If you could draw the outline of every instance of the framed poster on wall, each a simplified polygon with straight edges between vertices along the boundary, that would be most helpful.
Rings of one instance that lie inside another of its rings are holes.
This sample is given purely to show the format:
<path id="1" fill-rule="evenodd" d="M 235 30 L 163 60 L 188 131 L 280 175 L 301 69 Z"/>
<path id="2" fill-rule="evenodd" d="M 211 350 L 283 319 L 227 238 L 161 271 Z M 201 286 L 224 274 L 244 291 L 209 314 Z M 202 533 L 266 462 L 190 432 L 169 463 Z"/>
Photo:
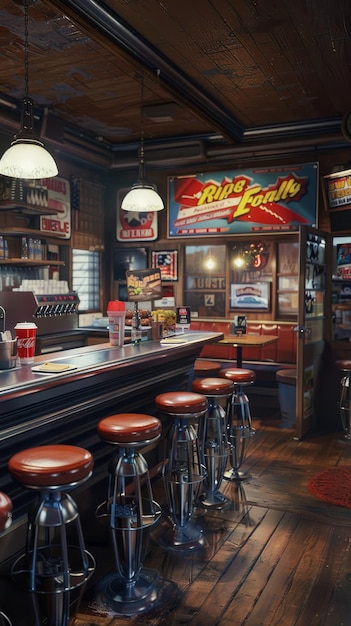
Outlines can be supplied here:
<path id="1" fill-rule="evenodd" d="M 230 306 L 233 310 L 237 308 L 244 309 L 253 309 L 268 310 L 270 305 L 269 299 L 270 293 L 270 283 L 232 283 L 230 290 Z"/>
<path id="2" fill-rule="evenodd" d="M 65 239 L 71 239 L 71 206 L 70 181 L 60 177 L 55 177 L 42 180 L 43 184 L 47 190 L 47 199 L 48 213 L 50 212 L 50 208 L 54 210 L 55 214 L 40 216 L 40 231 L 45 233 L 56 234 Z"/>
<path id="3" fill-rule="evenodd" d="M 290 166 L 250 169 L 238 171 L 222 171 L 188 176 L 170 177 L 168 181 L 168 238 L 216 236 L 238 234 L 297 230 L 300 225 L 315 225 L 317 212 L 318 168 L 317 162 Z"/>
<path id="4" fill-rule="evenodd" d="M 169 250 L 167 251 L 152 251 L 151 262 L 151 268 L 159 268 L 161 273 L 161 281 L 178 281 L 178 250 Z"/>

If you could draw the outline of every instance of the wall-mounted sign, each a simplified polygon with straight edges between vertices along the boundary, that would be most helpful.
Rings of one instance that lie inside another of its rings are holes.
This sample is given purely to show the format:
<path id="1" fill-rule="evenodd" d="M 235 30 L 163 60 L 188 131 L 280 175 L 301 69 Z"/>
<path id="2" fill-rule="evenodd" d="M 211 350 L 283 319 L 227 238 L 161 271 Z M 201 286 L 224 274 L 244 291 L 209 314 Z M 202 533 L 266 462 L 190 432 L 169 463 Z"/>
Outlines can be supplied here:
<path id="1" fill-rule="evenodd" d="M 71 235 L 71 214 L 70 191 L 70 184 L 69 180 L 60 177 L 46 178 L 42 182 L 43 186 L 47 189 L 48 195 L 48 214 L 51 208 L 57 213 L 51 215 L 49 214 L 40 217 L 40 230 L 45 233 L 56 234 L 65 239 L 70 239 Z"/>
<path id="2" fill-rule="evenodd" d="M 312 163 L 293 166 L 274 167 L 250 170 L 219 172 L 169 178 L 168 237 L 220 236 L 232 234 L 272 231 L 285 231 L 296 230 L 301 224 L 316 225 L 317 201 L 318 163 Z"/>
<path id="3" fill-rule="evenodd" d="M 268 310 L 269 306 L 269 291 L 270 285 L 267 283 L 261 282 L 263 283 L 235 283 L 231 284 L 230 301 L 230 307 L 234 309 L 236 308 L 251 309 L 259 309 Z"/>
<path id="4" fill-rule="evenodd" d="M 158 212 L 141 213 L 137 212 L 125 211 L 121 209 L 121 204 L 124 197 L 129 190 L 127 189 L 123 189 L 118 192 L 117 203 L 116 236 L 118 241 L 123 242 L 153 241 L 157 239 L 158 235 Z"/>
<path id="5" fill-rule="evenodd" d="M 162 293 L 160 269 L 147 269 L 143 270 L 126 270 L 126 276 L 128 299 L 130 301 L 150 301 L 161 297 Z"/>
<path id="6" fill-rule="evenodd" d="M 164 281 L 178 281 L 178 250 L 170 250 L 168 251 L 152 251 L 152 268 L 159 268 L 161 272 L 161 279 Z"/>
<path id="7" fill-rule="evenodd" d="M 323 177 L 324 183 L 325 198 L 328 209 L 332 209 L 343 208 L 348 205 L 351 205 L 351 170 L 345 170 L 340 172 L 339 172 Z"/>

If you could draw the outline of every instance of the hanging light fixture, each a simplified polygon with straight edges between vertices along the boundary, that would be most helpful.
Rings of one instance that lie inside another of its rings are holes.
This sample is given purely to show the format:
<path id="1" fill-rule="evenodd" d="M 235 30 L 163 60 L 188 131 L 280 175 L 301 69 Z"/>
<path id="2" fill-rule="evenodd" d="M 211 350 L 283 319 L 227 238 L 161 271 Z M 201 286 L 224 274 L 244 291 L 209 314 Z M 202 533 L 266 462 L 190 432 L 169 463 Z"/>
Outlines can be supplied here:
<path id="1" fill-rule="evenodd" d="M 0 174 L 13 178 L 32 179 L 48 178 L 58 175 L 58 170 L 55 161 L 33 129 L 33 102 L 29 96 L 29 75 L 28 52 L 28 3 L 32 0 L 24 0 L 24 53 L 25 87 L 24 96 L 22 104 L 21 123 L 21 127 L 10 146 L 5 152 L 0 160 Z"/>
<path id="2" fill-rule="evenodd" d="M 155 185 L 151 184 L 145 180 L 144 146 L 143 100 L 144 81 L 142 79 L 141 96 L 141 139 L 139 165 L 139 179 L 131 188 L 127 193 L 122 202 L 121 207 L 123 210 L 135 212 L 154 212 L 162 210 L 164 207 L 163 200 L 157 192 L 157 189 Z"/>

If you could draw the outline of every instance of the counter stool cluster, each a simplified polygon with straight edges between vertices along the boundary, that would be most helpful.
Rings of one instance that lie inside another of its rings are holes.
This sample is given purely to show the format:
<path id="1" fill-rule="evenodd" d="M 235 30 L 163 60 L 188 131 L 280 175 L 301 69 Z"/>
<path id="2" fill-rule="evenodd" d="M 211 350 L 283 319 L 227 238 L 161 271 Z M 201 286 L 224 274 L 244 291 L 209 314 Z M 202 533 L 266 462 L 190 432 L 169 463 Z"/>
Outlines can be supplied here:
<path id="1" fill-rule="evenodd" d="M 196 507 L 224 509 L 231 505 L 231 500 L 220 492 L 223 479 L 239 481 L 246 475 L 240 470 L 244 460 L 246 440 L 254 434 L 248 400 L 243 388 L 255 381 L 254 371 L 238 368 L 221 369 L 217 363 L 198 361 L 191 384 L 191 390 L 162 393 L 155 397 L 155 408 L 170 424 L 166 438 L 166 452 L 162 467 L 162 473 L 166 502 L 167 529 L 154 538 L 163 548 L 173 550 L 190 550 L 204 545 L 204 531 L 196 522 L 194 512 Z M 92 474 L 94 461 L 91 453 L 82 448 L 69 445 L 48 445 L 27 449 L 12 456 L 8 466 L 13 479 L 25 488 L 38 492 L 37 500 L 28 516 L 27 546 L 12 568 L 12 576 L 32 594 L 36 625 L 41 626 L 43 610 L 47 626 L 68 626 L 73 591 L 79 603 L 87 582 L 95 570 L 95 560 L 85 547 L 77 505 L 68 492 L 84 483 Z M 108 529 L 113 546 L 114 570 L 98 583 L 98 592 L 106 605 L 117 615 L 136 615 L 155 607 L 160 599 L 163 582 L 158 572 L 146 569 L 144 563 L 150 531 L 162 516 L 161 506 L 154 500 L 147 462 L 140 449 L 155 447 L 161 435 L 162 426 L 159 417 L 138 413 L 121 413 L 102 418 L 96 426 L 99 439 L 114 448 L 108 471 L 108 487 L 105 501 L 97 507 L 96 516 Z M 0 499 L 0 531 L 11 510 L 10 500 Z M 226 470 L 229 460 L 232 466 Z"/>

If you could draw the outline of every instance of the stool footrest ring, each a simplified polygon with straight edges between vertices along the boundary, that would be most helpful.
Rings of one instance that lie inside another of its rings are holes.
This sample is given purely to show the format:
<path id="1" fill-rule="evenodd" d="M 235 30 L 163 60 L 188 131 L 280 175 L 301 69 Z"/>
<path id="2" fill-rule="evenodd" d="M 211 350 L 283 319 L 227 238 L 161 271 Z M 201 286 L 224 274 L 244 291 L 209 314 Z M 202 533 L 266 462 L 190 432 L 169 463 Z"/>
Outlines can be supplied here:
<path id="1" fill-rule="evenodd" d="M 55 595 L 71 591 L 86 583 L 93 573 L 95 569 L 95 558 L 85 549 L 84 554 L 87 561 L 87 568 L 85 571 L 79 570 L 75 570 L 74 565 L 69 572 L 70 582 L 68 586 L 64 585 L 63 581 L 64 579 L 63 572 L 59 570 L 58 564 L 50 561 L 44 554 L 45 547 L 40 547 L 37 552 L 39 557 L 43 554 L 43 572 L 37 571 L 35 575 L 35 586 L 33 589 L 30 583 L 32 573 L 28 565 L 32 553 L 24 554 L 19 557 L 15 562 L 12 567 L 11 573 L 13 580 L 18 581 L 22 587 L 29 591 L 42 595 Z M 75 555 L 81 555 L 80 549 L 74 546 L 68 546 L 68 553 L 70 562 L 74 563 L 74 559 Z"/>

